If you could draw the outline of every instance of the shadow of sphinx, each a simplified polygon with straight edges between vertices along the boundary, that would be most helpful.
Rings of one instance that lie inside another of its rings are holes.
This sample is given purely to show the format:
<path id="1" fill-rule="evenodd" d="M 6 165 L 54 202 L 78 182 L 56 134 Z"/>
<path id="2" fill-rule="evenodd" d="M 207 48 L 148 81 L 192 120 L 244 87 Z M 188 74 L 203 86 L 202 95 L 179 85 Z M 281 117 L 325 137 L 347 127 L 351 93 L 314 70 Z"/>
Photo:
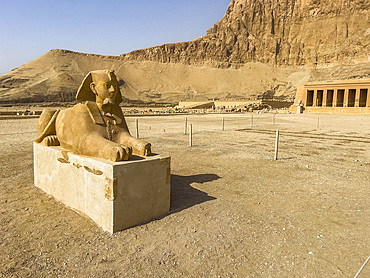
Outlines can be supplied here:
<path id="1" fill-rule="evenodd" d="M 210 182 L 221 178 L 217 175 L 213 174 L 200 174 L 188 176 L 183 176 L 171 174 L 171 201 L 169 214 L 181 211 L 184 209 L 191 207 L 198 204 L 216 199 L 214 196 L 210 196 L 206 193 L 191 186 L 192 183 L 201 183 Z"/>

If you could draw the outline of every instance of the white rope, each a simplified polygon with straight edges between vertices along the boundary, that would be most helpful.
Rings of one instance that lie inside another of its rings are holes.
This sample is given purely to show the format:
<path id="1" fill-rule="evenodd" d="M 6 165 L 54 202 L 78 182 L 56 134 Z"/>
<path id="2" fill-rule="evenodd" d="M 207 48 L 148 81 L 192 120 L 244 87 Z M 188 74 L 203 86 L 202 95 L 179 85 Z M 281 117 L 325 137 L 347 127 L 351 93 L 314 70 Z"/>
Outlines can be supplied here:
<path id="1" fill-rule="evenodd" d="M 355 278 L 357 278 L 360 273 L 370 259 L 370 255 L 361 267 L 354 277 Z"/>

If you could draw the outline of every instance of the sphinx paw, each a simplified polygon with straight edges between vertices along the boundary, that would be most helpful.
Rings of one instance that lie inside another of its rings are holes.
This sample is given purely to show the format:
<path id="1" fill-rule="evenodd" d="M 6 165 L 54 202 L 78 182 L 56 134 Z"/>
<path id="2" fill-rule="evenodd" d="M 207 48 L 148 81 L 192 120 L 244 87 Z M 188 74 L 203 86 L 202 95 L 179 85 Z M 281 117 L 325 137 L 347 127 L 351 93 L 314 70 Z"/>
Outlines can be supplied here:
<path id="1" fill-rule="evenodd" d="M 120 146 L 124 149 L 125 153 L 122 160 L 131 160 L 132 156 L 132 147 L 123 145 Z"/>
<path id="2" fill-rule="evenodd" d="M 151 143 L 141 142 L 134 145 L 134 153 L 143 156 L 148 156 L 152 154 L 151 151 Z"/>
<path id="3" fill-rule="evenodd" d="M 48 135 L 50 136 L 46 136 L 42 141 L 41 144 L 45 146 L 59 146 L 60 144 L 58 139 L 56 135 Z"/>
<path id="4" fill-rule="evenodd" d="M 116 162 L 124 160 L 128 160 L 131 158 L 132 154 L 132 149 L 131 147 L 123 146 L 116 146 L 114 147 L 109 147 L 108 150 L 108 159 L 112 161 Z"/>

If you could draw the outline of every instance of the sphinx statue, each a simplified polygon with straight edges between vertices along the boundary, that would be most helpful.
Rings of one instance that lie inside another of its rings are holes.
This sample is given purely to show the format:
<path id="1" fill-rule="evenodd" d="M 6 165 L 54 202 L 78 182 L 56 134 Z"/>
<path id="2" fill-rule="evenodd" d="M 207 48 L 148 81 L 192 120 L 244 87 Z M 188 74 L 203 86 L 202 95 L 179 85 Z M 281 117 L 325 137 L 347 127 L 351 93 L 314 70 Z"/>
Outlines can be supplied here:
<path id="1" fill-rule="evenodd" d="M 38 121 L 36 142 L 48 146 L 60 146 L 76 154 L 86 155 L 106 159 L 113 161 L 130 160 L 133 154 L 144 156 L 151 155 L 151 144 L 145 141 L 135 138 L 130 135 L 128 127 L 119 104 L 123 101 L 116 76 L 113 70 L 97 70 L 87 74 L 77 92 L 76 98 L 80 103 L 71 108 L 60 110 L 45 109 L 42 113 Z"/>

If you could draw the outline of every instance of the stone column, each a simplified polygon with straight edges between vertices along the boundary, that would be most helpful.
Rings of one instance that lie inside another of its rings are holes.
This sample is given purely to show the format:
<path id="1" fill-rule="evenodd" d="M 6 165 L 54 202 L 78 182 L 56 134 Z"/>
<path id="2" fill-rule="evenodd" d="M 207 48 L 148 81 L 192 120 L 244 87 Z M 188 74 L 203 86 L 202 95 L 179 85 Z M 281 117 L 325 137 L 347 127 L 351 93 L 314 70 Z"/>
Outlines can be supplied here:
<path id="1" fill-rule="evenodd" d="M 359 107 L 360 93 L 360 89 L 358 88 L 356 88 L 355 98 L 355 102 L 354 107 Z"/>
<path id="2" fill-rule="evenodd" d="M 313 102 L 312 106 L 315 107 L 317 106 L 317 89 L 314 89 Z"/>
<path id="3" fill-rule="evenodd" d="M 328 90 L 326 89 L 323 90 L 322 103 L 322 107 L 326 107 L 327 105 L 327 94 Z"/>
<path id="4" fill-rule="evenodd" d="M 343 103 L 343 107 L 348 107 L 349 101 L 349 89 L 347 88 L 345 88 Z"/>
<path id="5" fill-rule="evenodd" d="M 368 88 L 367 89 L 367 96 L 366 107 L 370 107 L 370 87 Z"/>
<path id="6" fill-rule="evenodd" d="M 337 107 L 337 101 L 338 93 L 338 89 L 334 89 L 333 98 L 333 107 Z"/>

